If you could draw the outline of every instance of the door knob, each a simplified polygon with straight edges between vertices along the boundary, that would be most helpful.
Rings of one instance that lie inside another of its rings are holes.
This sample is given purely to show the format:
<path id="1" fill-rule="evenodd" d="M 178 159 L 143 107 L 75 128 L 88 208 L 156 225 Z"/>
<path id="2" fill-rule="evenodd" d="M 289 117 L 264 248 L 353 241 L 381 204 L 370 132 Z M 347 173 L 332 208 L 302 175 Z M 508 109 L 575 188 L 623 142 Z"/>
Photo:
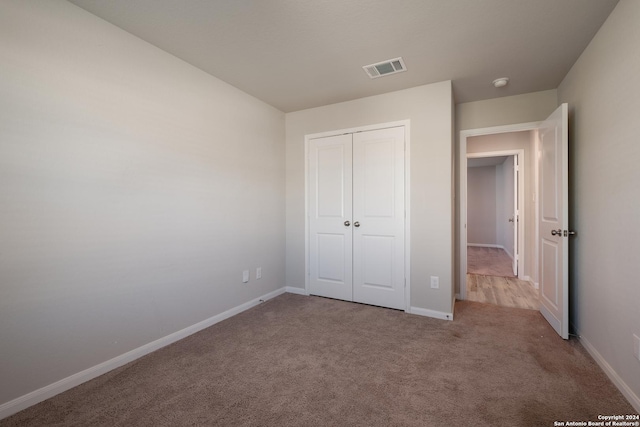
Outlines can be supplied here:
<path id="1" fill-rule="evenodd" d="M 354 225 L 355 227 L 359 227 L 360 225 L 361 224 L 357 221 L 353 223 L 355 224 Z"/>
<path id="2" fill-rule="evenodd" d="M 512 217 L 508 219 L 508 222 L 512 222 L 513 224 L 514 220 L 514 217 Z"/>
<path id="3" fill-rule="evenodd" d="M 551 230 L 551 235 L 555 236 L 558 235 L 556 236 L 561 236 L 562 234 L 562 230 L 560 229 L 556 230 Z"/>
<path id="4" fill-rule="evenodd" d="M 349 225 L 350 227 L 350 220 L 349 222 L 348 220 L 344 222 L 344 225 L 348 227 Z"/>

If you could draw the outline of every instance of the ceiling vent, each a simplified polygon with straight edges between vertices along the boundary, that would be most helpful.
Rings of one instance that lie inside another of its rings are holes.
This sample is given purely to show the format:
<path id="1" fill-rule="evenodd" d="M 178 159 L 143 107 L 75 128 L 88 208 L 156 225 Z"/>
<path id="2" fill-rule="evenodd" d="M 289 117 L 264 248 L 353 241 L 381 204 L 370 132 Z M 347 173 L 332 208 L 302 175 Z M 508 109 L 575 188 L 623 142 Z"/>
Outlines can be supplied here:
<path id="1" fill-rule="evenodd" d="M 401 57 L 393 59 L 369 65 L 363 66 L 363 68 L 369 77 L 373 79 L 384 76 L 406 71 L 406 67 Z"/>

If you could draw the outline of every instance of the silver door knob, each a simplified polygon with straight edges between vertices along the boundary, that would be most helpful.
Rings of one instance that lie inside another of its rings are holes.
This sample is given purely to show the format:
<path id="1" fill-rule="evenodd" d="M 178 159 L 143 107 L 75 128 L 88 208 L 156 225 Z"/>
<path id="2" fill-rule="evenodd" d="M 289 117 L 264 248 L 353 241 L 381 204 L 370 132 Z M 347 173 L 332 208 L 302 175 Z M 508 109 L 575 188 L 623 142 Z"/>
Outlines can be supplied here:
<path id="1" fill-rule="evenodd" d="M 350 227 L 350 220 L 349 222 L 348 220 L 344 222 L 344 225 L 348 227 L 349 225 Z"/>
<path id="2" fill-rule="evenodd" d="M 513 224 L 514 220 L 514 217 L 512 217 L 508 219 L 508 222 L 512 222 Z"/>
<path id="3" fill-rule="evenodd" d="M 361 224 L 357 221 L 353 223 L 355 224 L 354 225 L 355 227 L 359 227 L 360 225 Z"/>
<path id="4" fill-rule="evenodd" d="M 562 234 L 562 230 L 560 229 L 556 230 L 551 230 L 551 235 L 555 236 L 558 235 L 556 236 L 561 236 Z"/>

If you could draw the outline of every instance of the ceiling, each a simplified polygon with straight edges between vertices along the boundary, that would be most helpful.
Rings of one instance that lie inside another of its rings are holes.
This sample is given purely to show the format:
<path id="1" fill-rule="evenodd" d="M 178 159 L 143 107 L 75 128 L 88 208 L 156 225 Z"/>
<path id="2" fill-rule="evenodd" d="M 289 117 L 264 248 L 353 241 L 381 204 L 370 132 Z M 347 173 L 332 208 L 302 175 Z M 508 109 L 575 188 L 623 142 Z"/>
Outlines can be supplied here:
<path id="1" fill-rule="evenodd" d="M 500 97 L 556 88 L 615 6 L 619 0 L 169 0 L 68 0 L 73 3 L 187 62 L 285 112 L 289 112 L 452 79 L 456 103 Z M 371 80 L 361 67 L 400 56 L 404 59 L 408 71 Z M 490 82 L 503 75 L 511 78 L 507 87 L 495 89 Z"/>

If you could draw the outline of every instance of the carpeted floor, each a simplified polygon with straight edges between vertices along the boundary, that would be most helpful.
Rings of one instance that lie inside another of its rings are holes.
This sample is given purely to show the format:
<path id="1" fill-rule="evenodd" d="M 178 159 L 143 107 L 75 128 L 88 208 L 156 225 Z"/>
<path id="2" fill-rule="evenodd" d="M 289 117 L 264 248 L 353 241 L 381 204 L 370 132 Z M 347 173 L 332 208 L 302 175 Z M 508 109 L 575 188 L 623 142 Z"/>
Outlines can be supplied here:
<path id="1" fill-rule="evenodd" d="M 630 414 L 635 412 L 576 340 L 562 341 L 538 312 L 469 302 L 457 302 L 454 322 L 411 315 L 392 310 L 321 298 L 285 294 L 0 422 L 2 426 L 284 426 L 552 426 L 554 421 L 596 421 L 598 414 Z"/>
<path id="2" fill-rule="evenodd" d="M 489 276 L 514 277 L 512 265 L 512 260 L 503 249 L 499 248 L 485 247 L 467 246 L 467 273 Z"/>

